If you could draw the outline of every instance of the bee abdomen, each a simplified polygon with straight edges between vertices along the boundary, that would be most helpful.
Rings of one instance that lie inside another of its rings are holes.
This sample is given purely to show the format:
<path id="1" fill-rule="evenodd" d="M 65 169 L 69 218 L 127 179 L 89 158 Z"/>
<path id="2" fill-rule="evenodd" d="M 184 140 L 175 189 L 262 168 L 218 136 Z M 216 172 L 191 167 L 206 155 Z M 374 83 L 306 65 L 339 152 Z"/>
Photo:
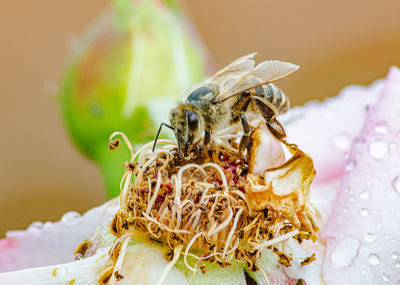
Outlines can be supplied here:
<path id="1" fill-rule="evenodd" d="M 264 85 L 251 89 L 250 92 L 251 95 L 256 96 L 262 97 L 271 108 L 275 111 L 276 115 L 283 113 L 285 113 L 289 108 L 289 101 L 286 95 L 276 86 L 271 83 Z"/>

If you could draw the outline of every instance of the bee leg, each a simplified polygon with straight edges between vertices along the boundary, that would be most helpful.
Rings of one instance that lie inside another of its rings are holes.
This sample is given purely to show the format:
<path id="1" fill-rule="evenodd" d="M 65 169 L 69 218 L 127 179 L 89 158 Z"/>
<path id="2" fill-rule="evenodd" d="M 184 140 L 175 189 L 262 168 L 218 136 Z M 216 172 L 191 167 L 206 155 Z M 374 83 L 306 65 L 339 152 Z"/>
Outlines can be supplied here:
<path id="1" fill-rule="evenodd" d="M 239 146 L 239 150 L 241 153 L 247 148 L 249 144 L 250 138 L 251 129 L 248 123 L 247 119 L 243 113 L 242 113 L 238 116 L 240 117 L 244 133 L 241 139 Z"/>
<path id="2" fill-rule="evenodd" d="M 206 146 L 210 144 L 211 140 L 211 133 L 209 129 L 207 129 L 205 130 L 204 139 L 204 145 Z"/>
<path id="3" fill-rule="evenodd" d="M 272 122 L 266 124 L 268 128 L 274 136 L 279 140 L 280 140 L 286 137 L 286 134 L 283 127 L 277 120 L 273 120 Z"/>
<path id="4" fill-rule="evenodd" d="M 279 140 L 280 140 L 286 137 L 286 135 L 282 125 L 275 119 L 275 114 L 273 110 L 262 101 L 257 98 L 253 98 L 254 102 L 255 102 L 257 107 L 261 113 L 265 120 L 268 128 L 275 137 Z"/>
<path id="5" fill-rule="evenodd" d="M 275 115 L 276 115 L 274 111 L 262 101 L 255 97 L 252 97 L 252 99 L 255 103 L 257 107 L 267 123 L 268 123 L 274 120 Z"/>

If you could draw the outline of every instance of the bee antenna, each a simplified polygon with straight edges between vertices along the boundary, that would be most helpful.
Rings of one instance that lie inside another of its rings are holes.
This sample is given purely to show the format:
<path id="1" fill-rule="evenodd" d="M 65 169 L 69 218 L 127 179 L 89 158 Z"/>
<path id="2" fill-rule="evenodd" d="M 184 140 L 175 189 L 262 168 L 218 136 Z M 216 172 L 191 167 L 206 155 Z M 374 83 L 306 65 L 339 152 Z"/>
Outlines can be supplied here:
<path id="1" fill-rule="evenodd" d="M 156 146 L 161 130 L 164 125 L 165 126 L 171 129 L 172 130 L 174 130 L 174 127 L 163 122 L 160 125 L 155 138 L 152 150 L 153 153 L 155 149 L 155 145 Z M 180 146 L 178 141 L 178 143 L 178 149 Z"/>

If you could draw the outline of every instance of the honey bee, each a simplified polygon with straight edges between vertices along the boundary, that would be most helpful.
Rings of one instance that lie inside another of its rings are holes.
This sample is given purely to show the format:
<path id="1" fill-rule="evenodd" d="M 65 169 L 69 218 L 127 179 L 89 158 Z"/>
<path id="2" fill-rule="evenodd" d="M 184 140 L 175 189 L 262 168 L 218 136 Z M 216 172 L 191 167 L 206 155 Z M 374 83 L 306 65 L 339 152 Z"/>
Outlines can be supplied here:
<path id="1" fill-rule="evenodd" d="M 263 117 L 269 129 L 276 138 L 281 139 L 285 137 L 285 133 L 280 123 L 276 120 L 276 116 L 287 111 L 289 107 L 289 99 L 280 89 L 271 83 L 287 76 L 297 70 L 299 66 L 290 63 L 273 60 L 266 60 L 255 66 L 254 57 L 256 53 L 252 53 L 236 60 L 207 79 L 190 93 L 184 102 L 179 102 L 176 107 L 171 110 L 169 116 L 170 125 L 165 123 L 161 123 L 154 143 L 153 152 L 162 127 L 165 126 L 173 130 L 177 139 L 179 156 L 188 149 L 191 144 L 198 142 L 204 135 L 204 145 L 208 145 L 212 139 L 213 132 L 224 128 L 240 121 L 244 132 L 239 145 L 239 150 L 242 151 L 248 146 L 251 130 L 245 114 L 251 111 L 258 111 Z"/>

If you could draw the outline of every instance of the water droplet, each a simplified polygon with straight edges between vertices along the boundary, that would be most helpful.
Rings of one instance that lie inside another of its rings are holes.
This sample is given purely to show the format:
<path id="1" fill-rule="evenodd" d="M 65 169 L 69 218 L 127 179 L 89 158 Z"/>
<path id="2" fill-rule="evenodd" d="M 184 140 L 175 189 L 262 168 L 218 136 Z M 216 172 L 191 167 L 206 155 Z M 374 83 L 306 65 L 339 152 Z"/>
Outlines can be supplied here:
<path id="1" fill-rule="evenodd" d="M 53 225 L 53 223 L 49 221 L 48 221 L 43 224 L 43 228 L 46 229 L 51 228 Z"/>
<path id="2" fill-rule="evenodd" d="M 369 198 L 370 196 L 369 192 L 365 191 L 364 191 L 360 194 L 360 198 L 364 200 L 370 199 Z"/>
<path id="3" fill-rule="evenodd" d="M 383 272 L 382 271 L 381 276 L 384 282 L 388 282 L 392 279 L 390 277 L 387 273 Z"/>
<path id="4" fill-rule="evenodd" d="M 352 204 L 353 203 L 355 202 L 355 199 L 352 197 L 350 197 L 349 200 Z"/>
<path id="5" fill-rule="evenodd" d="M 391 253 L 393 254 L 391 255 L 393 259 L 397 260 L 398 258 L 399 260 L 400 254 L 398 251 L 395 251 Z"/>
<path id="6" fill-rule="evenodd" d="M 382 224 L 380 223 L 379 222 L 376 226 L 377 230 L 378 229 L 382 228 Z"/>
<path id="7" fill-rule="evenodd" d="M 372 232 L 369 232 L 364 235 L 364 240 L 369 243 L 373 242 L 377 239 L 376 234 Z"/>
<path id="8" fill-rule="evenodd" d="M 379 265 L 380 261 L 380 259 L 378 255 L 376 254 L 370 254 L 368 257 L 368 261 L 370 265 L 375 266 Z"/>
<path id="9" fill-rule="evenodd" d="M 400 194 L 400 177 L 398 176 L 396 176 L 394 180 L 392 182 L 392 186 L 395 191 Z"/>
<path id="10" fill-rule="evenodd" d="M 37 231 L 43 228 L 43 223 L 39 221 L 35 221 L 33 222 L 28 226 L 27 231 L 30 232 Z"/>
<path id="11" fill-rule="evenodd" d="M 344 207 L 342 211 L 343 213 L 347 213 L 349 209 L 346 207 Z"/>
<path id="12" fill-rule="evenodd" d="M 388 151 L 388 145 L 386 141 L 382 140 L 376 140 L 371 143 L 369 147 L 369 152 L 370 156 L 374 159 L 379 160 L 383 158 L 387 155 Z"/>
<path id="13" fill-rule="evenodd" d="M 361 271 L 360 271 L 362 275 L 365 275 L 366 272 L 365 269 L 361 269 Z"/>
<path id="14" fill-rule="evenodd" d="M 400 261 L 397 261 L 395 264 L 395 268 L 400 269 Z"/>
<path id="15" fill-rule="evenodd" d="M 341 134 L 334 138 L 333 144 L 335 148 L 345 151 L 348 150 L 351 144 L 351 140 L 347 135 Z"/>
<path id="16" fill-rule="evenodd" d="M 345 166 L 345 170 L 348 171 L 352 171 L 356 166 L 356 162 L 354 160 L 350 160 L 350 162 L 349 160 Z"/>
<path id="17" fill-rule="evenodd" d="M 348 266 L 352 263 L 354 259 L 357 255 L 360 247 L 360 242 L 356 239 L 352 237 L 347 237 L 338 243 L 335 248 L 332 252 L 330 256 L 331 260 L 333 263 L 338 269 L 347 267 Z"/>
<path id="18" fill-rule="evenodd" d="M 70 225 L 75 224 L 76 224 L 78 218 L 82 216 L 77 212 L 73 211 L 71 211 L 66 213 L 62 216 L 61 221 L 62 223 Z"/>
<path id="19" fill-rule="evenodd" d="M 362 208 L 360 211 L 361 216 L 366 217 L 370 216 L 369 215 L 369 213 L 367 209 L 366 208 Z"/>
<path id="20" fill-rule="evenodd" d="M 375 133 L 380 134 L 387 134 L 389 133 L 389 129 L 386 123 L 387 122 L 384 122 L 377 124 L 374 130 L 375 130 Z"/>

